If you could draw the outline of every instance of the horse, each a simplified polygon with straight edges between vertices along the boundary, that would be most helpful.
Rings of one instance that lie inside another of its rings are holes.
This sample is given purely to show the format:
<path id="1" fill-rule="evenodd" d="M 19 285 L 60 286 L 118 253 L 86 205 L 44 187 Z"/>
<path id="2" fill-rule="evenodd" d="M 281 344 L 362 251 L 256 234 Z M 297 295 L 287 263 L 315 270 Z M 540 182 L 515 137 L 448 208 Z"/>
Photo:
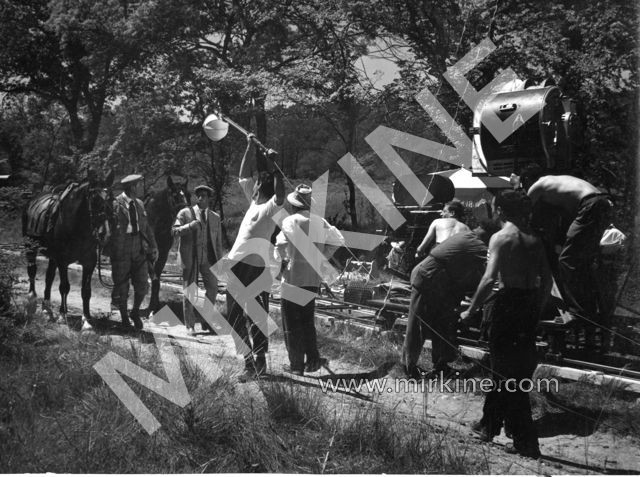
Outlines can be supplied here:
<path id="1" fill-rule="evenodd" d="M 144 202 L 150 224 L 155 237 L 158 249 L 158 257 L 150 272 L 152 283 L 149 310 L 152 314 L 160 309 L 159 296 L 160 278 L 166 264 L 169 252 L 173 243 L 173 237 L 171 233 L 171 228 L 179 211 L 183 208 L 189 206 L 190 195 L 187 190 L 188 178 L 182 183 L 174 182 L 171 176 L 167 176 L 166 188 L 153 192 L 146 197 Z"/>
<path id="2" fill-rule="evenodd" d="M 103 227 L 108 227 L 107 223 L 111 207 L 107 197 L 107 190 L 113 182 L 113 170 L 100 185 L 92 178 L 79 183 L 72 182 L 65 187 L 42 193 L 29 202 L 22 215 L 22 231 L 26 241 L 27 268 L 29 279 L 29 298 L 34 301 L 36 297 L 35 282 L 37 268 L 36 259 L 39 249 L 48 258 L 43 305 L 43 309 L 54 322 L 50 300 L 52 283 L 57 269 L 59 273 L 60 281 L 59 289 L 61 298 L 60 315 L 66 321 L 68 312 L 67 299 L 70 289 L 68 274 L 68 267 L 71 263 L 78 262 L 82 265 L 82 278 L 81 293 L 83 304 L 83 325 L 88 324 L 90 317 L 91 280 L 97 261 L 98 235 Z"/>

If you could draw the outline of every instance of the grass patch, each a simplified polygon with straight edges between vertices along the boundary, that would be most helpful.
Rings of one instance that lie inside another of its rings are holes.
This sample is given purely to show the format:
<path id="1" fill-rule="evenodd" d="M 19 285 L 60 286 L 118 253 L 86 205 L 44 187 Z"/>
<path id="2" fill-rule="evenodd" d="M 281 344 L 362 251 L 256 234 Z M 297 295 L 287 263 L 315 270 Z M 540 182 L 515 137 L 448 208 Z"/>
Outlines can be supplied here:
<path id="1" fill-rule="evenodd" d="M 180 408 L 128 378 L 123 378 L 163 426 L 152 435 L 148 435 L 92 367 L 111 350 L 160 377 L 165 378 L 155 346 L 132 341 L 129 346 L 118 345 L 92 333 L 76 333 L 60 326 L 26 319 L 9 341 L 17 345 L 14 352 L 0 355 L 0 367 L 3 377 L 0 393 L 0 468 L 3 472 L 146 473 L 247 472 L 404 472 L 462 472 L 477 468 L 456 446 L 423 423 L 416 425 L 413 418 L 382 411 L 375 406 L 360 407 L 361 402 L 348 398 L 338 401 L 316 389 L 285 382 L 264 382 L 239 386 L 234 375 L 238 363 L 219 361 L 220 371 L 215 379 L 205 375 L 180 348 L 175 348 L 192 402 Z M 3 322 L 14 318 L 3 316 Z"/>

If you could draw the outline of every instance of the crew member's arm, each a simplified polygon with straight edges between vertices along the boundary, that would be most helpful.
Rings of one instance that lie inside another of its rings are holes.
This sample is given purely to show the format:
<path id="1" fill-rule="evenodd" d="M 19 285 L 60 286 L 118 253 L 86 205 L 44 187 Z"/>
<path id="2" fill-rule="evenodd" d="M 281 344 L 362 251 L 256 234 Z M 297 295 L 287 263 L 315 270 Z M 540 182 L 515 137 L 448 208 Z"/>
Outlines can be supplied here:
<path id="1" fill-rule="evenodd" d="M 243 157 L 241 163 L 239 173 L 239 179 L 250 178 L 253 176 L 253 160 L 249 159 L 250 155 L 249 153 L 253 142 L 252 138 L 256 136 L 251 133 L 247 135 L 247 146 Z"/>
<path id="2" fill-rule="evenodd" d="M 152 229 L 142 202 L 140 199 L 136 199 L 138 202 L 139 208 L 144 216 L 144 220 L 140 221 L 143 223 L 144 229 L 143 233 L 146 238 L 154 262 L 157 260 L 159 252 L 158 251 L 158 247 L 155 239 L 155 235 Z"/>
<path id="3" fill-rule="evenodd" d="M 281 267 L 278 276 L 275 278 L 277 279 L 281 278 L 284 271 L 287 270 L 289 262 L 289 257 L 288 250 L 289 242 L 287 237 L 285 233 L 281 230 L 278 234 L 276 238 L 276 246 L 274 252 L 276 260 L 279 258 L 281 262 Z"/>
<path id="4" fill-rule="evenodd" d="M 280 170 L 276 169 L 273 174 L 274 179 L 275 201 L 278 206 L 284 205 L 285 195 L 285 190 L 284 179 L 282 174 Z"/>
<path id="5" fill-rule="evenodd" d="M 540 267 L 539 272 L 541 280 L 539 292 L 540 292 L 539 305 L 540 319 L 544 312 L 548 301 L 550 297 L 553 284 L 553 279 L 550 267 L 547 258 L 544 246 L 540 242 L 539 251 L 539 261 Z"/>
<path id="6" fill-rule="evenodd" d="M 183 236 L 190 232 L 194 229 L 200 227 L 200 223 L 198 219 L 191 220 L 190 213 L 189 209 L 184 208 L 178 214 L 176 219 L 172 227 L 171 232 L 173 236 Z"/>
<path id="7" fill-rule="evenodd" d="M 431 248 L 432 243 L 435 239 L 436 231 L 435 232 L 436 226 L 436 222 L 440 219 L 435 219 L 430 225 L 428 231 L 423 240 L 416 250 L 416 256 L 422 255 L 427 253 Z"/>
<path id="8" fill-rule="evenodd" d="M 214 214 L 217 219 L 215 222 L 216 231 L 215 236 L 216 236 L 215 245 L 215 251 L 216 257 L 219 261 L 224 255 L 224 252 L 222 244 L 222 230 L 220 216 L 215 213 Z"/>
<path id="9" fill-rule="evenodd" d="M 482 277 L 470 304 L 469 308 L 465 311 L 461 313 L 460 318 L 464 321 L 477 312 L 488 297 L 492 291 L 493 285 L 498 277 L 502 243 L 503 238 L 498 235 L 494 235 L 490 240 L 488 253 L 489 257 L 486 270 Z"/>

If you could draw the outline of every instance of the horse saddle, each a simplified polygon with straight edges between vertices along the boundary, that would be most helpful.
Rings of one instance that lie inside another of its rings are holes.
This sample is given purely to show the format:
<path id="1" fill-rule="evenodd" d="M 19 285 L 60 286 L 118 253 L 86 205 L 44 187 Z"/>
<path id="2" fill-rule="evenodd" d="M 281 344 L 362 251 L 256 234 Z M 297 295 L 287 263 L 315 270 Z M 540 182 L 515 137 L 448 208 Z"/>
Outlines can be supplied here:
<path id="1" fill-rule="evenodd" d="M 77 185 L 76 183 L 71 183 L 61 192 L 48 192 L 41 194 L 34 199 L 29 205 L 26 212 L 27 216 L 25 232 L 25 235 L 36 238 L 42 238 L 52 233 L 59 213 L 61 203 Z"/>

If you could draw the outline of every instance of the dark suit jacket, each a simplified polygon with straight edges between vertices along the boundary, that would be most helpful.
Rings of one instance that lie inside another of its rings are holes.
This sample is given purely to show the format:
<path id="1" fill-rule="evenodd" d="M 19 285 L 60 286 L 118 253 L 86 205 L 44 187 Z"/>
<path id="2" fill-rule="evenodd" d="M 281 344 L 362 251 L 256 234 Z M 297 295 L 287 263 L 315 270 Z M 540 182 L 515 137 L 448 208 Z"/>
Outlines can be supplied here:
<path id="1" fill-rule="evenodd" d="M 124 254 L 126 232 L 129 221 L 129 208 L 124 192 L 115 198 L 113 206 L 114 217 L 111 231 L 112 235 L 111 240 L 111 257 L 116 260 Z M 149 224 L 146 212 L 143 203 L 140 199 L 135 199 L 135 203 L 138 219 L 138 225 L 141 237 L 142 247 L 142 253 L 145 254 L 153 250 L 157 250 L 154 234 Z"/>

